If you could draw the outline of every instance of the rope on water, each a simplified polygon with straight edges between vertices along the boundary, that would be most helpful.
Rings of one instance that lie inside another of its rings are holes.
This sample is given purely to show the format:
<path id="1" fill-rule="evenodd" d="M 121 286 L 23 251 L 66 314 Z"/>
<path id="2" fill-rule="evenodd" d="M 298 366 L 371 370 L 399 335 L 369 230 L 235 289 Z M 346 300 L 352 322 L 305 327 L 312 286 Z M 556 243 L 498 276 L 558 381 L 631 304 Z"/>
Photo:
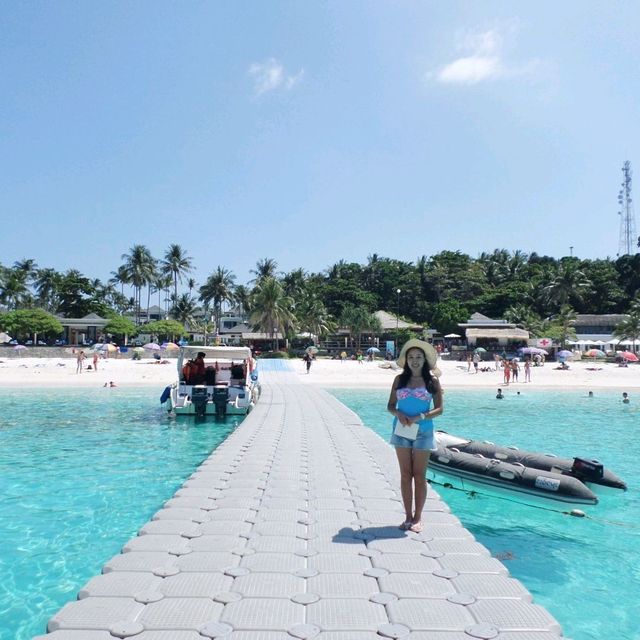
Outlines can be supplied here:
<path id="1" fill-rule="evenodd" d="M 524 502 L 511 498 L 491 493 L 485 493 L 481 491 L 456 487 L 449 483 L 442 483 L 432 479 L 426 479 L 429 484 L 436 485 L 454 491 L 458 491 L 467 495 L 471 498 L 481 497 L 486 497 L 505 501 L 539 510 L 547 511 L 577 518 L 584 518 L 599 523 L 622 527 L 632 529 L 640 529 L 640 525 L 624 522 L 609 520 L 592 516 L 579 509 L 574 509 L 567 511 Z"/>

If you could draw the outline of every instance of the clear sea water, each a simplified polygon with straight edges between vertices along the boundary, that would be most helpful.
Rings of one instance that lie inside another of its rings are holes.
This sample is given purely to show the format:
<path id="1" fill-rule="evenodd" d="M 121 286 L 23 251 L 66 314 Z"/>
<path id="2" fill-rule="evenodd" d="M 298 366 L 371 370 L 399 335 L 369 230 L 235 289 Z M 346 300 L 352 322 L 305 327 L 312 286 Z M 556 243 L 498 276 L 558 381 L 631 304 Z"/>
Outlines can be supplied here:
<path id="1" fill-rule="evenodd" d="M 159 403 L 160 389 L 99 389 L 93 390 L 63 391 L 50 389 L 0 390 L 0 640 L 27 640 L 45 631 L 47 620 L 65 603 L 75 598 L 78 591 L 151 517 L 223 440 L 240 420 L 229 418 L 223 423 L 170 419 Z"/>
<path id="2" fill-rule="evenodd" d="M 445 412 L 436 422 L 437 428 L 465 437 L 570 457 L 579 456 L 599 459 L 628 483 L 629 491 L 603 497 L 598 505 L 584 508 L 590 518 L 579 519 L 558 513 L 568 509 L 550 503 L 549 507 L 558 511 L 547 511 L 487 496 L 470 498 L 464 493 L 438 488 L 440 494 L 463 523 L 509 570 L 560 623 L 566 636 L 575 640 L 639 640 L 640 630 L 640 392 L 627 406 L 621 403 L 621 392 L 596 391 L 593 399 L 586 398 L 586 391 L 567 392 L 531 391 L 522 384 L 520 397 L 511 386 L 502 401 L 495 400 L 495 390 L 453 390 L 445 392 Z M 333 394 L 358 414 L 364 423 L 387 440 L 390 432 L 391 416 L 385 411 L 389 392 L 371 391 L 335 390 Z"/>

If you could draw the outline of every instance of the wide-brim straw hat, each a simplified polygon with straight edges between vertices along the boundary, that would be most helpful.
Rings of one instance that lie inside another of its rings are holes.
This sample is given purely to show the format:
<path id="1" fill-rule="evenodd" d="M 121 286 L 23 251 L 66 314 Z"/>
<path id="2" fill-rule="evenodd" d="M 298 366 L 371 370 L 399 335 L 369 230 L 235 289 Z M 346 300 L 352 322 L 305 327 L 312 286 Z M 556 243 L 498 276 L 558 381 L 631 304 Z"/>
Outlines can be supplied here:
<path id="1" fill-rule="evenodd" d="M 436 366 L 438 355 L 434 347 L 430 343 L 417 339 L 409 339 L 403 346 L 398 357 L 397 362 L 400 367 L 405 367 L 406 355 L 409 350 L 413 348 L 417 348 L 422 350 L 424 354 L 430 370 L 436 375 L 441 374 Z"/>

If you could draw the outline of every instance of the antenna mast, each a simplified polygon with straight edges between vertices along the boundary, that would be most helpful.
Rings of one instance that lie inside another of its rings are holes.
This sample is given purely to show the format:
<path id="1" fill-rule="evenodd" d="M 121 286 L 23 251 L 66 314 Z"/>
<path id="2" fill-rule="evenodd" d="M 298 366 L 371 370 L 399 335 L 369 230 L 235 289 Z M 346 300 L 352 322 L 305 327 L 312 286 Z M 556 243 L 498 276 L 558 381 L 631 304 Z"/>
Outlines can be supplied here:
<path id="1" fill-rule="evenodd" d="M 632 171 L 630 161 L 625 161 L 622 168 L 624 178 L 618 196 L 618 201 L 619 209 L 618 214 L 620 218 L 619 255 L 631 255 L 635 253 L 636 239 L 636 232 L 635 219 L 632 196 L 631 197 L 632 179 Z M 640 246 L 640 237 L 638 240 L 638 246 Z"/>

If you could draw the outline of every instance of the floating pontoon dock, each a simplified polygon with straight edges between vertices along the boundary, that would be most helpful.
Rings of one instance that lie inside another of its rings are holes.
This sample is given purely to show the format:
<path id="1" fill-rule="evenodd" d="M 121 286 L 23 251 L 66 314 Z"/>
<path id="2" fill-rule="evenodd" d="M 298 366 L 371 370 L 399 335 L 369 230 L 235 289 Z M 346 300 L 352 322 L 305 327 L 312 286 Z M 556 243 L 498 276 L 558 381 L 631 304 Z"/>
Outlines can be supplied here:
<path id="1" fill-rule="evenodd" d="M 137 640 L 199 640 L 218 637 L 227 640 L 374 640 L 387 637 L 411 640 L 554 640 L 562 636 L 559 624 L 545 609 L 532 603 L 531 595 L 460 523 L 430 487 L 421 534 L 399 531 L 404 512 L 399 497 L 399 477 L 394 450 L 328 393 L 300 384 L 294 373 L 265 372 L 261 400 L 236 431 L 199 467 L 170 501 L 104 567 L 103 574 L 90 580 L 80 591 L 79 600 L 66 605 L 48 622 L 49 633 L 39 640 L 109 640 L 133 637 Z"/>

